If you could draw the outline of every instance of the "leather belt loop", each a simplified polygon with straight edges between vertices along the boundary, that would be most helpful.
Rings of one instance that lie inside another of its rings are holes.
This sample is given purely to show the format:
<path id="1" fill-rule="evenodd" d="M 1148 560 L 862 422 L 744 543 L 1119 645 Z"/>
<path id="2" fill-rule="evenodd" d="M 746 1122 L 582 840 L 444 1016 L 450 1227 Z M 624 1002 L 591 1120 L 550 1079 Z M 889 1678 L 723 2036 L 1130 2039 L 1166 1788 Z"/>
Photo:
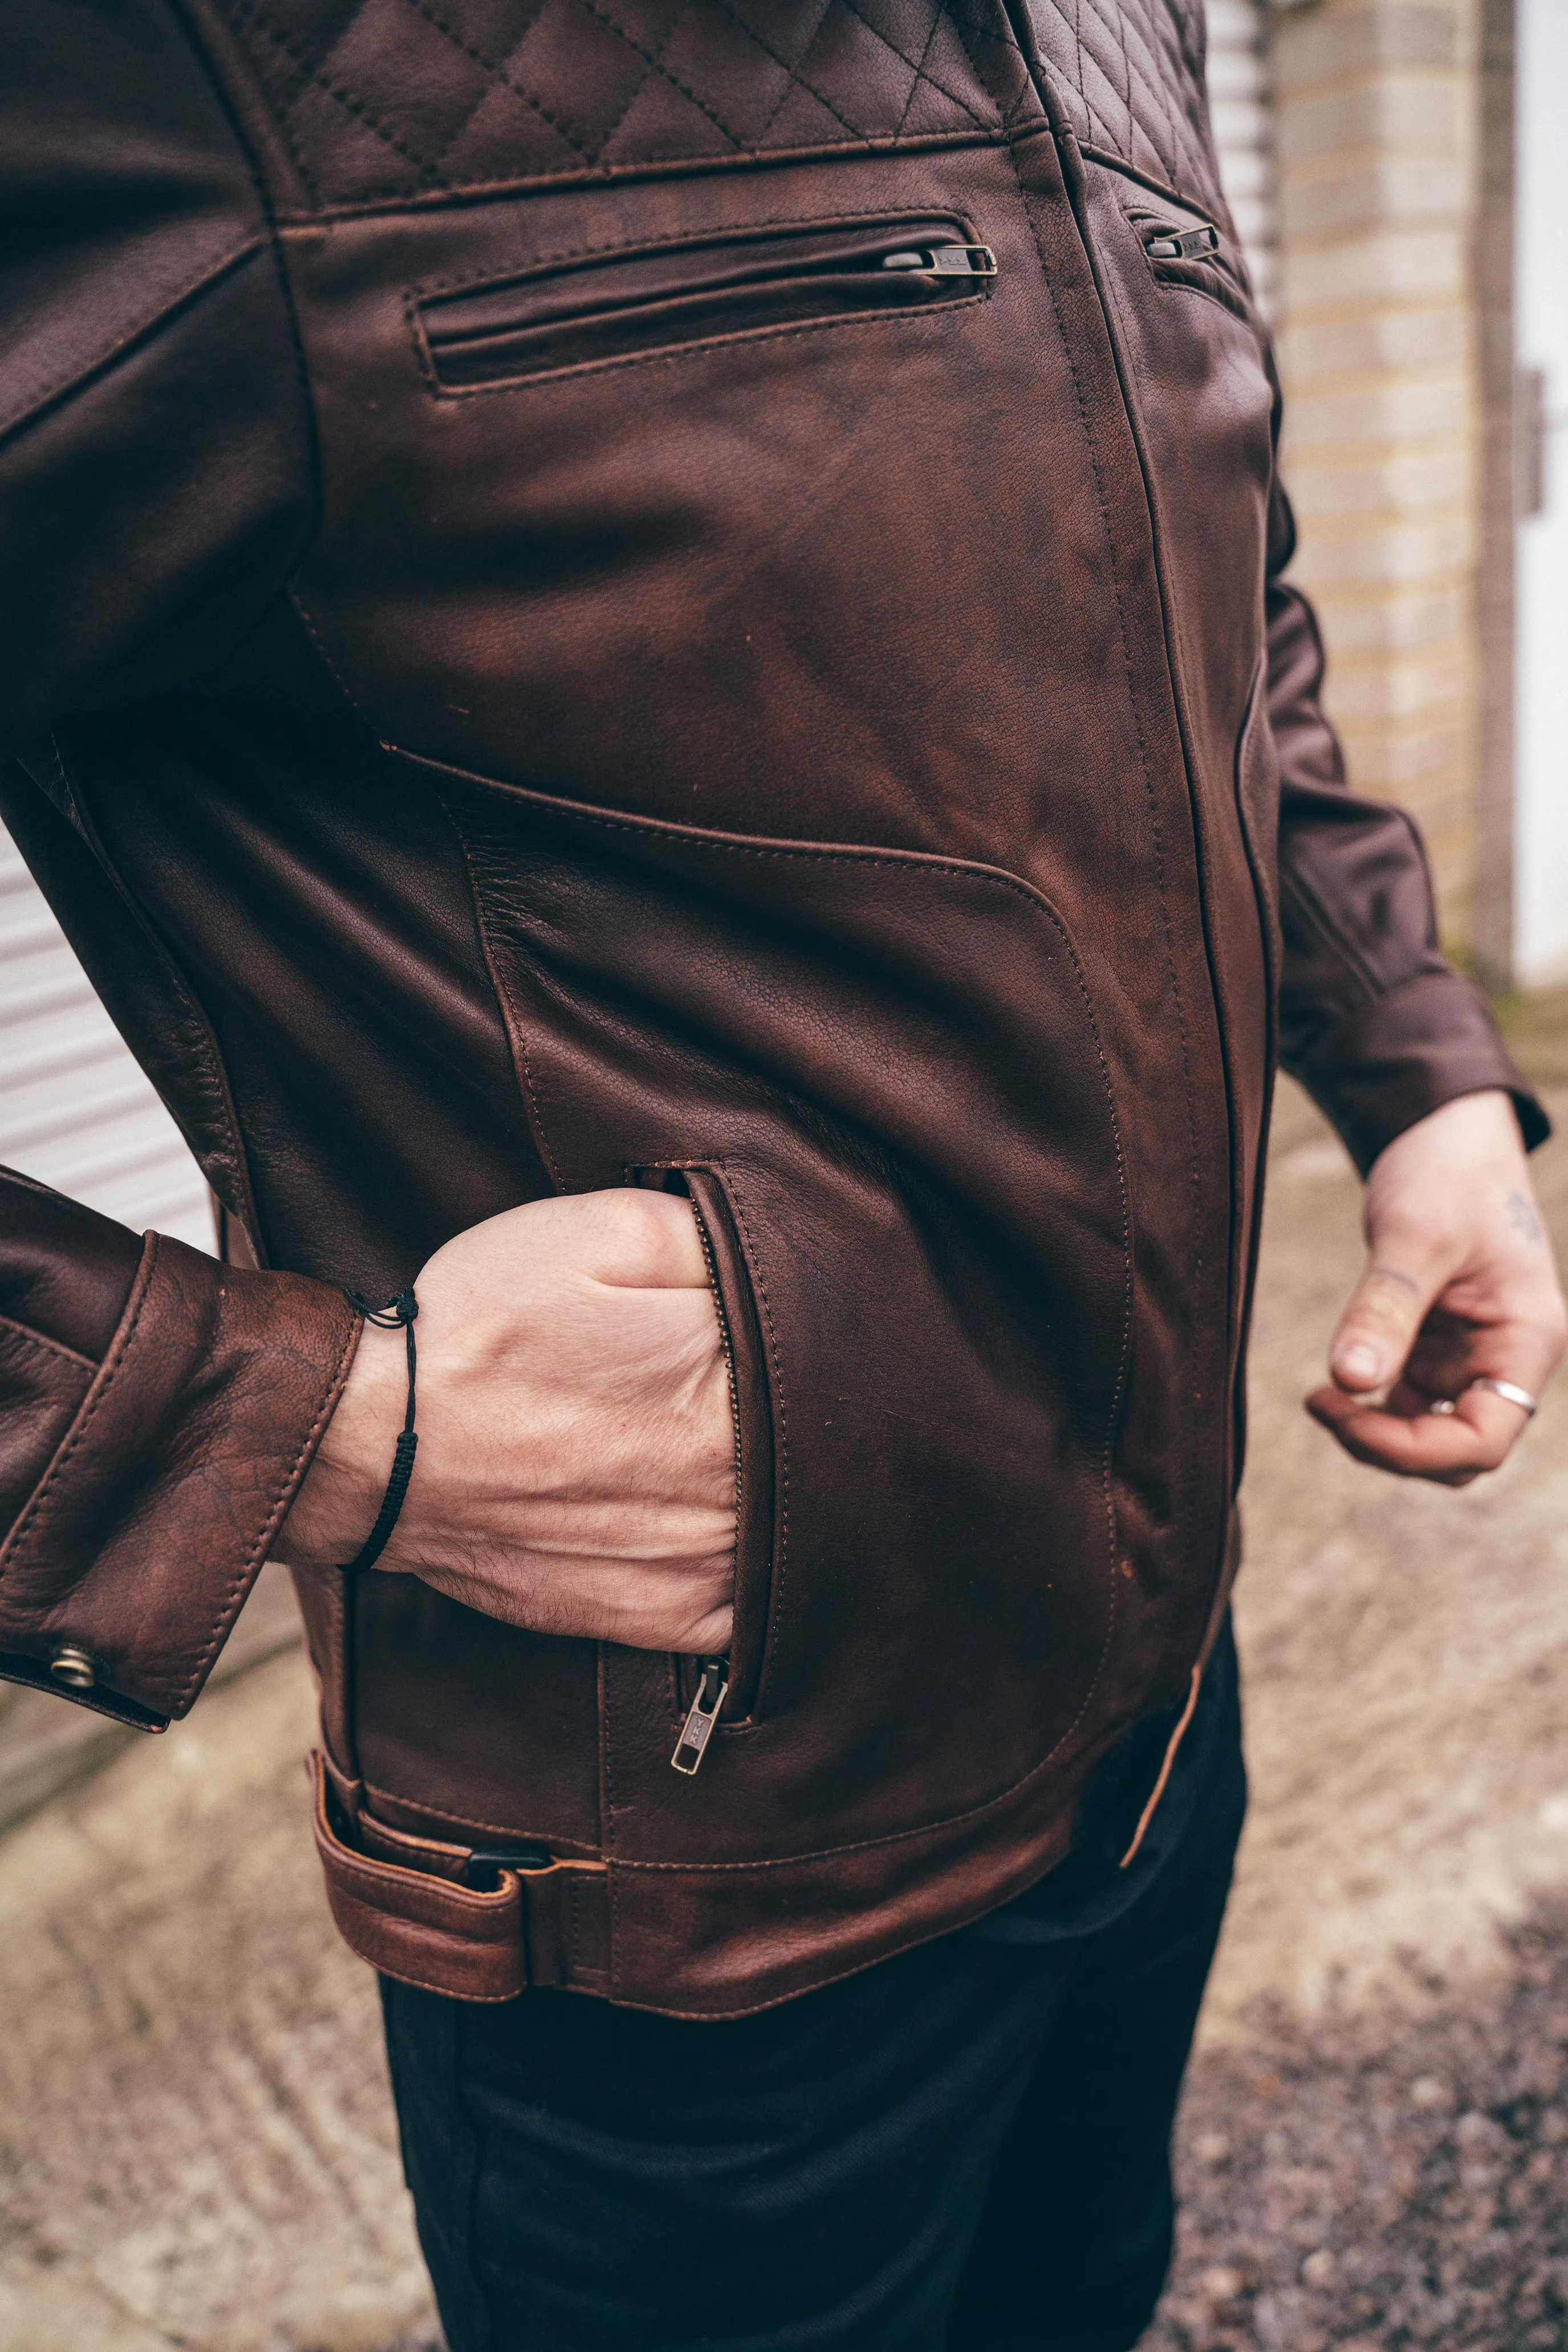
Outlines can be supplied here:
<path id="1" fill-rule="evenodd" d="M 531 1988 L 578 1987 L 601 1990 L 610 1973 L 608 1869 L 604 1864 L 559 1862 L 542 1872 L 520 1874 L 527 1982 Z"/>
<path id="2" fill-rule="evenodd" d="M 396 1829 L 364 1811 L 363 1786 L 320 1752 L 310 1760 L 315 1782 L 315 1832 L 335 1922 L 353 1948 L 382 1972 L 458 2000 L 504 2001 L 532 1987 L 564 1987 L 603 1992 L 610 1975 L 609 1871 L 603 1862 L 545 1859 L 541 1868 L 499 1866 L 493 1885 L 475 1888 L 465 1882 L 471 1849 Z"/>
<path id="3" fill-rule="evenodd" d="M 351 1777 L 337 1764 L 329 1748 L 324 1746 L 319 1752 L 323 1774 L 331 1787 L 333 1797 L 346 1821 L 353 1826 L 357 1826 L 363 1805 L 363 1784 L 362 1780 Z"/>

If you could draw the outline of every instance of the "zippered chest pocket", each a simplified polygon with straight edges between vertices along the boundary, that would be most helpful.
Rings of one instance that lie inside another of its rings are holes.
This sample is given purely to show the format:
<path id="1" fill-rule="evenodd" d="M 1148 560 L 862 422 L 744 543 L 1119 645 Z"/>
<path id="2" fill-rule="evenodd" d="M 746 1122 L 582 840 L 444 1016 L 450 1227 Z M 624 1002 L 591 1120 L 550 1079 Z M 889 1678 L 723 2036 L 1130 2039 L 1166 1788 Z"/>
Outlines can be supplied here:
<path id="1" fill-rule="evenodd" d="M 997 276 L 995 257 L 960 218 L 930 215 L 900 219 L 846 221 L 787 230 L 744 230 L 553 264 L 458 292 L 432 295 L 416 304 L 416 324 L 430 373 L 440 390 L 456 394 L 590 366 L 616 363 L 737 336 L 857 316 L 911 313 L 985 296 Z"/>
<path id="2" fill-rule="evenodd" d="M 1246 293 L 1216 225 L 1200 216 L 1171 209 L 1128 208 L 1128 217 L 1142 247 L 1152 275 L 1160 282 L 1205 294 L 1245 321 L 1251 322 Z"/>

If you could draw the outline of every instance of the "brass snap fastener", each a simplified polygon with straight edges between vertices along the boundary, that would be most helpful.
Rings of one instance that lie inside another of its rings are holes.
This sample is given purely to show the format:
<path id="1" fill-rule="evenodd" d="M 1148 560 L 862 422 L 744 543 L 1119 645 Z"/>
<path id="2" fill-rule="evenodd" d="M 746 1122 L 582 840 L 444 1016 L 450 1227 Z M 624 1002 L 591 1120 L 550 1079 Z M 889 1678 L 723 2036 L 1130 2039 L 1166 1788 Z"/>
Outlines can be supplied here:
<path id="1" fill-rule="evenodd" d="M 53 1678 L 68 1687 L 85 1690 L 94 1686 L 98 1679 L 98 1664 L 89 1652 L 77 1645 L 63 1645 L 54 1654 L 49 1670 Z"/>

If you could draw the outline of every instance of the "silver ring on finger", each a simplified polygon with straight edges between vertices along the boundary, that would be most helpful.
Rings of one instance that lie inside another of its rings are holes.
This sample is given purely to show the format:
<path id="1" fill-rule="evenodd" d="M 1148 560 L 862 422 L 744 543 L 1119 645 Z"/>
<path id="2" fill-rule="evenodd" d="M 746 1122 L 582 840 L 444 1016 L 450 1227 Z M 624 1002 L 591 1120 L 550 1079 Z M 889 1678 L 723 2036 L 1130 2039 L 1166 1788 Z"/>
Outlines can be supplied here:
<path id="1" fill-rule="evenodd" d="M 1537 1400 L 1522 1387 L 1504 1380 L 1480 1375 L 1468 1385 L 1489 1390 L 1508 1402 L 1522 1410 L 1528 1417 L 1534 1417 L 1538 1409 Z"/>

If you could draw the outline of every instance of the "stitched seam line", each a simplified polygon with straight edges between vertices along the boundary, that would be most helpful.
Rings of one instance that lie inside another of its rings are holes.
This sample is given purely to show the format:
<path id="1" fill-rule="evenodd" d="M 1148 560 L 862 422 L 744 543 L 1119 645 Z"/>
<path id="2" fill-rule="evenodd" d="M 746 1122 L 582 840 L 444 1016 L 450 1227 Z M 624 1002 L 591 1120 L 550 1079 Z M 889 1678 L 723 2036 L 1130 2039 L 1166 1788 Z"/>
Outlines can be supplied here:
<path id="1" fill-rule="evenodd" d="M 665 79 L 662 62 L 665 52 L 689 14 L 689 5 L 686 5 L 672 18 L 655 50 L 645 62 L 644 70 L 616 117 L 597 142 L 595 159 L 601 162 L 625 125 L 637 101 L 656 73 Z"/>
<path id="2" fill-rule="evenodd" d="M 351 709 L 373 734 L 377 733 L 369 714 L 355 698 L 328 651 L 310 614 L 297 590 L 291 587 L 289 591 L 289 600 L 310 637 L 321 662 Z"/>
<path id="3" fill-rule="evenodd" d="M 284 105 L 272 100 L 265 89 L 258 89 L 258 99 L 283 139 L 306 195 L 315 204 L 320 201 L 321 189 L 309 165 Z M 229 21 L 226 27 L 242 58 L 246 58 L 258 81 L 259 72 L 253 47 L 246 42 L 234 22 Z M 271 37 L 269 27 L 260 19 L 258 12 L 245 0 L 229 0 L 229 5 L 239 16 L 248 16 L 258 30 Z"/>
<path id="4" fill-rule="evenodd" d="M 458 400 L 495 394 L 514 394 L 540 385 L 629 368 L 676 365 L 713 350 L 801 337 L 843 328 L 893 327 L 938 322 L 987 301 L 988 296 L 978 294 L 941 300 L 915 310 L 859 312 L 794 325 L 736 330 L 668 350 L 626 354 L 612 359 L 580 362 L 528 375 L 459 386 L 437 381 L 439 397 Z"/>
<path id="5" fill-rule="evenodd" d="M 1090 425 L 1076 351 L 1063 321 L 1054 280 L 1020 175 L 1019 190 L 1052 305 L 1058 338 L 1068 362 L 1110 562 L 1109 568 L 1130 711 L 1135 733 L 1149 813 L 1157 890 L 1166 946 L 1167 969 L 1181 1047 L 1194 1230 L 1201 1231 L 1196 1216 L 1201 1204 L 1201 1184 L 1191 1076 L 1190 1049 L 1180 982 L 1176 968 L 1173 936 L 1165 877 L 1163 839 L 1146 738 L 1134 680 L 1120 576 L 1120 564 L 1099 454 Z M 1181 1475 L 1183 1553 L 1190 1544 L 1196 1462 L 1185 1395 L 1181 1412 L 1189 1440 Z M 1017 160 L 1009 149 L 1016 176 Z"/>
<path id="6" fill-rule="evenodd" d="M 445 144 L 440 153 L 443 161 L 473 120 L 491 88 L 498 82 L 531 110 L 585 164 L 592 165 L 596 159 L 545 103 L 512 79 L 507 68 L 510 57 L 504 63 L 490 59 L 467 40 L 426 0 L 408 0 L 416 12 L 452 46 L 479 66 L 492 79 L 455 134 Z M 539 21 L 539 10 L 510 55 L 515 55 Z"/>
<path id="7" fill-rule="evenodd" d="M 458 278 L 416 281 L 407 290 L 408 297 L 422 303 L 437 301 L 443 295 L 487 286 L 496 288 L 524 282 L 559 264 L 593 260 L 616 254 L 677 255 L 700 250 L 718 242 L 730 244 L 732 233 L 700 230 L 683 237 L 652 242 L 639 235 L 548 250 L 533 255 L 526 269 L 497 272 L 493 267 Z M 913 218 L 951 219 L 969 226 L 968 216 L 939 204 L 924 215 L 908 206 L 873 212 L 761 215 L 738 226 L 745 233 L 731 239 L 739 247 L 754 241 L 752 232 L 765 229 L 804 229 L 842 230 L 899 226 Z"/>
<path id="8" fill-rule="evenodd" d="M 19 1339 L 64 1360 L 95 1377 L 100 1367 L 93 1360 L 64 1343 L 38 1331 L 9 1316 L 0 1314 L 0 1329 L 13 1334 Z"/>
<path id="9" fill-rule="evenodd" d="M 174 294 L 163 299 L 82 365 L 67 369 L 27 395 L 26 404 L 0 422 L 0 442 L 21 429 L 54 401 L 103 372 L 134 345 L 154 334 L 164 324 L 233 272 L 247 258 L 263 249 L 267 239 L 253 233 Z"/>
<path id="10" fill-rule="evenodd" d="M 543 1165 L 559 1192 L 565 1192 L 566 1183 L 551 1146 L 528 1048 L 523 1015 L 510 982 L 500 970 L 494 952 L 470 845 L 455 812 L 438 790 L 435 795 L 461 846 L 476 923 L 492 986 L 496 991 L 527 1112 Z"/>
<path id="11" fill-rule="evenodd" d="M 759 143 L 771 132 L 797 84 L 793 72 L 786 71 L 784 85 L 757 134 Z M 800 53 L 803 63 L 816 43 L 833 5 L 833 0 L 823 0 L 817 17 L 809 36 Z"/>
<path id="12" fill-rule="evenodd" d="M 297 43 L 254 5 L 254 0 L 231 0 L 231 4 L 295 65 L 304 79 L 304 87 L 319 89 L 345 113 L 410 164 L 420 176 L 443 188 L 450 185 L 424 156 L 386 127 L 365 102 L 356 98 L 347 86 L 329 79 L 324 64 L 313 66 Z M 297 108 L 301 92 L 297 92 L 280 115 L 286 127 Z M 336 47 L 359 15 L 357 8 L 331 47 Z"/>
<path id="13" fill-rule="evenodd" d="M 451 767 L 383 740 L 384 751 L 417 768 L 447 773 L 473 787 L 509 799 L 515 798 L 560 821 L 744 856 L 790 858 L 810 862 L 842 863 L 906 871 L 935 871 L 1010 889 L 1044 912 L 1060 934 L 1076 965 L 1078 952 L 1062 916 L 1045 894 L 1026 879 L 1005 869 L 920 852 L 891 853 L 850 843 L 821 846 L 733 838 L 670 821 L 618 816 Z"/>
<path id="14" fill-rule="evenodd" d="M 500 2006 L 510 2002 L 515 1996 L 467 1992 L 460 1996 L 453 1996 L 449 1986 L 415 1974 L 400 1961 L 396 1969 L 387 1968 L 384 1972 L 396 1981 L 442 1997 L 452 2004 Z M 350 1895 L 347 1899 L 353 1901 L 378 1922 L 395 1916 Z M 515 1951 L 518 1947 L 497 1941 L 479 1948 L 506 1953 Z"/>
<path id="15" fill-rule="evenodd" d="M 893 135 L 896 139 L 902 135 L 917 93 L 925 79 L 925 70 L 941 21 L 941 6 L 933 9 L 930 28 L 912 79 L 908 95 Z"/>
<path id="16" fill-rule="evenodd" d="M 436 188 L 388 188 L 354 198 L 343 198 L 309 213 L 282 215 L 283 234 L 315 240 L 322 229 L 383 216 L 415 217 L 430 211 L 454 211 L 510 195 L 524 196 L 531 193 L 726 175 L 732 172 L 784 170 L 804 161 L 844 162 L 849 142 L 826 141 L 769 149 L 752 147 L 734 154 L 708 152 L 579 166 L 574 169 L 538 170 L 504 177 L 461 182 Z M 1010 134 L 1001 127 L 920 132 L 899 141 L 883 132 L 855 142 L 855 148 L 873 155 L 909 155 L 1005 146 Z"/>
<path id="17" fill-rule="evenodd" d="M 1130 1211 L 1116 1105 L 1092 1002 L 1078 950 L 1061 915 L 1033 886 L 1007 873 L 926 857 L 899 858 L 861 855 L 851 849 L 811 849 L 729 842 L 689 832 L 673 837 L 737 856 L 787 858 L 831 864 L 846 862 L 906 872 L 933 870 L 1009 889 L 1047 918 L 1059 936 L 1072 967 L 1094 1038 L 1117 1160 L 1123 1232 L 1123 1342 L 1118 1378 L 1107 1418 L 1100 1481 L 1107 1515 L 1110 1575 L 1106 1632 L 1101 1652 L 1078 1712 L 1043 1759 L 1012 1787 L 1018 1788 L 1050 1763 L 1084 1718 L 1102 1675 L 1113 1639 L 1119 1599 L 1115 1571 L 1118 1542 L 1112 1479 L 1115 1430 L 1131 1356 L 1132 1276 Z M 761 1716 L 765 1675 L 773 1662 L 784 1583 L 787 1505 L 781 1480 L 779 1551 L 767 1642 L 752 1713 Z M 664 829 L 590 813 L 572 812 L 575 822 L 643 838 L 660 835 Z M 731 1202 L 745 1236 L 748 1255 L 768 1326 L 770 1350 L 778 1378 L 773 1327 L 761 1272 L 738 1201 L 731 1194 Z M 782 1377 L 779 1381 L 779 1459 L 787 1465 L 787 1432 Z M 507 788 L 486 782 L 487 790 L 506 792 Z"/>
<path id="18" fill-rule="evenodd" d="M 1088 0 L 1089 7 L 1121 57 L 1125 79 L 1121 96 L 1131 130 L 1141 130 L 1163 164 L 1173 170 L 1176 149 L 1180 142 L 1180 121 L 1173 111 L 1172 98 L 1158 76 L 1157 64 L 1152 76 L 1133 56 L 1136 29 L 1124 23 L 1114 26 L 1096 0 Z M 1142 96 L 1152 103 L 1152 114 L 1171 142 L 1169 160 L 1153 133 L 1134 109 L 1132 100 L 1134 76 Z"/>
<path id="19" fill-rule="evenodd" d="M 408 5 L 440 35 L 481 68 L 485 77 L 477 95 L 429 160 L 432 168 L 437 169 L 446 163 L 498 85 L 535 113 L 581 156 L 585 152 L 530 93 L 513 81 L 507 68 L 539 20 L 537 15 L 509 52 L 505 61 L 489 59 L 437 15 L 426 0 L 408 0 Z"/>
<path id="20" fill-rule="evenodd" d="M 799 63 L 792 68 L 784 57 L 751 26 L 744 24 L 728 0 L 713 0 L 719 10 L 789 76 L 791 83 L 804 89 L 822 106 L 853 140 L 864 141 L 868 134 L 849 121 L 837 106 L 800 70 L 831 10 L 826 7 Z"/>
<path id="21" fill-rule="evenodd" d="M 23 1555 L 34 1530 L 43 1517 L 53 1491 L 87 1434 L 132 1341 L 149 1294 L 160 1241 L 154 1234 L 148 1237 L 119 1328 L 95 1379 L 69 1430 L 0 1552 L 0 1568 L 10 1566 Z"/>
<path id="22" fill-rule="evenodd" d="M 495 1822 L 476 1817 L 457 1815 L 421 1799 L 416 1802 L 367 1780 L 363 1784 L 366 1800 L 376 1799 L 394 1806 L 405 1805 L 422 1814 L 464 1831 L 475 1830 L 501 1838 L 516 1838 L 521 1842 L 536 1841 L 554 1852 L 557 1841 L 552 1832 L 521 1828 L 514 1822 Z M 608 1866 L 598 1856 L 599 1849 L 591 1847 L 585 1856 L 570 1855 L 560 1858 L 578 1867 L 604 1868 Z M 576 1847 L 585 1844 L 582 1840 L 574 1839 L 565 1842 Z M 381 1825 L 392 1830 L 396 1825 L 386 1822 Z M 418 1833 L 405 1831 L 399 1833 L 412 1837 Z"/>
<path id="23" fill-rule="evenodd" d="M 970 36 L 989 40 L 1008 57 L 1016 59 L 1021 69 L 1019 89 L 1009 113 L 1003 115 L 999 101 L 996 106 L 998 125 L 1009 135 L 1028 111 L 1026 135 L 1036 135 L 1043 126 L 1038 113 L 1039 100 L 1021 50 L 1008 25 L 1005 34 L 996 32 L 994 26 L 977 23 L 973 17 L 952 5 L 947 11 L 982 88 L 986 88 L 984 75 L 974 55 Z"/>
<path id="24" fill-rule="evenodd" d="M 1091 142 L 1079 142 L 1079 152 L 1084 159 L 1134 183 L 1137 186 L 1180 207 L 1190 209 L 1209 216 L 1213 204 L 1213 192 L 1186 191 L 1173 180 L 1167 180 L 1142 168 L 1112 145 L 1102 148 Z"/>
<path id="25" fill-rule="evenodd" d="M 925 68 L 941 19 L 940 5 L 933 10 L 931 27 L 920 60 L 916 61 L 867 16 L 855 0 L 842 0 L 847 12 L 865 26 L 878 41 L 911 71 L 912 78 L 910 95 L 906 101 L 900 127 L 907 117 L 916 91 L 922 81 L 961 110 L 977 126 L 984 121 L 963 97 Z"/>
<path id="26" fill-rule="evenodd" d="M 702 113 L 738 151 L 744 144 L 710 104 L 676 73 L 658 63 L 656 54 L 649 50 L 594 0 L 578 0 L 586 12 L 606 26 L 635 54 L 644 58 L 666 82 Z M 690 11 L 682 10 L 682 17 Z M 602 157 L 603 145 L 597 151 Z"/>
<path id="27" fill-rule="evenodd" d="M 700 1877 L 777 1872 L 834 1861 L 850 1854 L 878 1851 L 962 1827 L 1003 1808 L 1049 1769 L 1086 1713 L 1096 1685 L 1091 1684 L 1078 1715 L 1044 1758 L 997 1794 L 956 1812 L 902 1830 L 797 1854 L 734 1862 L 676 1863 L 634 1860 L 617 1855 L 609 1870 L 612 1889 L 619 1874 Z"/>
<path id="28" fill-rule="evenodd" d="M 236 1601 L 258 1570 L 293 1496 L 294 1488 L 332 1412 L 346 1370 L 359 1342 L 361 1326 L 356 1318 L 349 1329 L 311 1423 L 277 1495 L 272 1507 L 243 1563 L 235 1573 L 213 1619 L 210 1635 L 176 1697 L 176 1708 L 194 1696 L 208 1665 L 217 1654 Z"/>
<path id="29" fill-rule="evenodd" d="M 194 21 L 184 26 L 244 156 L 258 211 L 267 226 L 266 244 L 279 299 L 286 312 L 296 381 L 310 447 L 310 522 L 296 559 L 302 562 L 319 532 L 323 505 L 323 475 L 319 422 L 290 278 L 281 242 L 270 174 L 264 171 L 255 147 L 253 132 Z M 260 1223 L 247 1167 L 244 1172 L 245 1190 L 254 1228 L 248 1236 L 259 1259 Z M 279 123 L 305 188 L 314 193 L 310 178 L 287 123 Z M 237 1155 L 245 1158 L 237 1118 L 225 1073 L 224 1094 Z M 242 646 L 261 629 L 259 614 Z M 192 0 L 174 0 L 174 5 L 188 9 Z M 210 1043 L 222 1066 L 215 1033 Z M 231 24 L 226 33 L 240 47 Z"/>

